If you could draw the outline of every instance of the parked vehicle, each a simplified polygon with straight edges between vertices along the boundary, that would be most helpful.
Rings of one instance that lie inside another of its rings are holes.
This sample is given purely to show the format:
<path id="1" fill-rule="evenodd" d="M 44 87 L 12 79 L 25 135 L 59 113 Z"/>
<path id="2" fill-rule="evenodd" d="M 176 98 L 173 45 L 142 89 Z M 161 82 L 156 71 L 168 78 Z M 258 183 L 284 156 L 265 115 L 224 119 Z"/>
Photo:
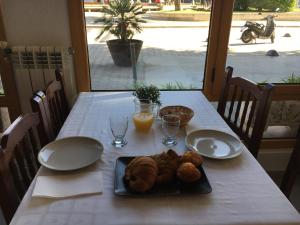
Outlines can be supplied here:
<path id="1" fill-rule="evenodd" d="M 272 43 L 274 43 L 275 35 L 275 22 L 274 17 L 278 16 L 276 15 L 269 15 L 263 19 L 267 20 L 266 25 L 258 23 L 249 21 L 246 21 L 245 25 L 242 27 L 241 32 L 242 32 L 241 39 L 243 42 L 244 43 L 248 43 L 255 39 L 255 42 L 257 38 L 262 39 L 266 39 L 270 38 Z"/>

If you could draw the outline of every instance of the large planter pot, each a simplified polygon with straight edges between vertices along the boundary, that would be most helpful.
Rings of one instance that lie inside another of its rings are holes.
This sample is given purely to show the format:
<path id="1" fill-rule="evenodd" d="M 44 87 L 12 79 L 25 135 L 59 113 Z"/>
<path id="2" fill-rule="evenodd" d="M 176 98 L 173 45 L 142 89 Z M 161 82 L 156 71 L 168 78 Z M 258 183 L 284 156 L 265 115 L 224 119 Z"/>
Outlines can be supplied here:
<path id="1" fill-rule="evenodd" d="M 118 39 L 114 39 L 116 40 L 111 40 L 107 41 L 107 43 L 110 53 L 115 64 L 115 65 L 120 66 L 129 67 L 127 66 L 132 66 L 132 63 L 136 63 L 140 53 L 142 47 L 143 41 L 134 39 L 129 40 L 128 42 L 124 42 Z"/>

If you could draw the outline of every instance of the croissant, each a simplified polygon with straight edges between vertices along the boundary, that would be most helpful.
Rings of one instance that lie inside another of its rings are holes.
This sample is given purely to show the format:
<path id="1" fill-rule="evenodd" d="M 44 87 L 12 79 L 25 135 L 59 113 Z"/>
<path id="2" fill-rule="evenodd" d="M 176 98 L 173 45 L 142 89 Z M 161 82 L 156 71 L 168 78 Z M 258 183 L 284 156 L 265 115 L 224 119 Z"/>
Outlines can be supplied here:
<path id="1" fill-rule="evenodd" d="M 128 185 L 131 190 L 137 192 L 143 193 L 151 189 L 155 183 L 158 172 L 158 168 L 156 163 L 152 158 L 144 156 L 140 156 L 142 157 L 137 157 L 132 160 L 127 166 L 125 172 L 125 181 Z"/>
<path id="2" fill-rule="evenodd" d="M 152 156 L 152 158 L 156 161 L 158 168 L 158 175 L 156 179 L 156 183 L 159 185 L 162 184 L 166 184 L 171 182 L 175 179 L 176 175 L 176 171 L 179 165 L 179 161 L 180 157 L 178 156 L 176 152 L 170 149 L 166 152 Z"/>

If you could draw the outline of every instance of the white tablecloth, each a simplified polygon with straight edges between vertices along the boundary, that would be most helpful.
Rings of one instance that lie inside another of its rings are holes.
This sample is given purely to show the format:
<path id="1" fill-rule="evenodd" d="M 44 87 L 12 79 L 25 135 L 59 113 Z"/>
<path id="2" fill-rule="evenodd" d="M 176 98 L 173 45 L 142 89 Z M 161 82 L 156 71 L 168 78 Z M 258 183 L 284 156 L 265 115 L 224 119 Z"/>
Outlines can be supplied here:
<path id="1" fill-rule="evenodd" d="M 130 116 L 134 109 L 133 98 L 130 93 L 106 93 L 81 93 L 58 137 L 60 138 L 70 136 L 87 136 L 95 138 L 101 141 L 105 148 L 101 161 L 85 169 L 89 171 L 101 170 L 103 174 L 103 194 L 56 200 L 31 197 L 34 181 L 27 193 L 11 223 L 15 225 L 82 225 L 98 225 L 102 224 L 127 225 L 155 225 L 176 224 L 181 225 L 208 224 L 300 224 L 300 217 L 298 213 L 284 196 L 262 168 L 246 149 L 239 157 L 228 160 L 215 160 L 205 159 L 204 167 L 212 188 L 212 193 L 204 195 L 157 197 L 119 197 L 114 195 L 114 172 L 115 162 L 118 156 L 149 154 L 161 152 L 165 148 L 161 143 L 161 135 L 159 125 L 155 125 L 148 135 L 136 133 L 131 122 L 127 133 L 128 145 L 121 149 L 115 149 L 111 144 L 112 137 L 109 127 L 108 119 L 111 112 L 119 112 Z M 191 123 L 201 127 L 209 127 L 223 129 L 231 131 L 200 91 L 190 91 L 186 92 L 162 92 L 162 101 L 164 105 L 179 104 L 186 105 L 192 108 L 196 113 Z M 38 174 L 47 175 L 55 173 L 42 167 Z M 175 149 L 179 152 L 184 151 L 184 145 L 180 136 L 180 143 Z M 181 136 L 185 133 L 182 131 Z"/>

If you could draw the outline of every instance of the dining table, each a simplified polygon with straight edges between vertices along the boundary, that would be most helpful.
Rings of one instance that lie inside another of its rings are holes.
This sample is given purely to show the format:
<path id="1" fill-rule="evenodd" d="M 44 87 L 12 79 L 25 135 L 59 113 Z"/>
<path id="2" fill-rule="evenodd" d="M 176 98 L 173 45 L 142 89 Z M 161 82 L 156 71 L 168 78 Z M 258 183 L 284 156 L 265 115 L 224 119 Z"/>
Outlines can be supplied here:
<path id="1" fill-rule="evenodd" d="M 93 171 L 102 171 L 103 193 L 56 199 L 31 196 L 38 176 L 53 176 L 63 173 L 75 173 L 79 171 L 60 172 L 51 170 L 42 166 L 39 170 L 36 177 L 30 186 L 11 222 L 12 225 L 127 225 L 213 225 L 222 224 L 233 225 L 276 224 L 281 225 L 300 224 L 300 217 L 298 212 L 284 195 L 259 163 L 242 143 L 243 152 L 238 156 L 230 159 L 215 159 L 205 158 L 203 164 L 206 175 L 212 188 L 212 192 L 207 194 L 189 194 L 165 195 L 159 196 L 143 194 L 135 196 L 119 196 L 114 193 L 116 160 L 123 156 L 129 156 L 150 155 L 159 153 L 170 149 L 162 144 L 161 121 L 157 118 L 148 133 L 137 132 L 131 119 L 135 109 L 133 101 L 134 97 L 130 91 L 122 92 L 105 92 L 88 92 L 80 93 L 57 138 L 80 136 L 88 137 L 98 140 L 104 147 L 101 159 L 89 166 L 78 170 L 82 173 Z M 162 107 L 170 105 L 184 105 L 194 110 L 194 116 L 187 126 L 179 130 L 178 137 L 178 144 L 171 148 L 179 154 L 183 154 L 187 149 L 184 139 L 188 132 L 198 129 L 216 129 L 235 135 L 213 106 L 201 91 L 161 91 L 161 97 Z M 127 145 L 121 148 L 116 148 L 111 144 L 113 137 L 110 129 L 109 118 L 112 113 L 118 113 L 128 116 L 129 120 L 128 129 L 126 135 Z"/>

